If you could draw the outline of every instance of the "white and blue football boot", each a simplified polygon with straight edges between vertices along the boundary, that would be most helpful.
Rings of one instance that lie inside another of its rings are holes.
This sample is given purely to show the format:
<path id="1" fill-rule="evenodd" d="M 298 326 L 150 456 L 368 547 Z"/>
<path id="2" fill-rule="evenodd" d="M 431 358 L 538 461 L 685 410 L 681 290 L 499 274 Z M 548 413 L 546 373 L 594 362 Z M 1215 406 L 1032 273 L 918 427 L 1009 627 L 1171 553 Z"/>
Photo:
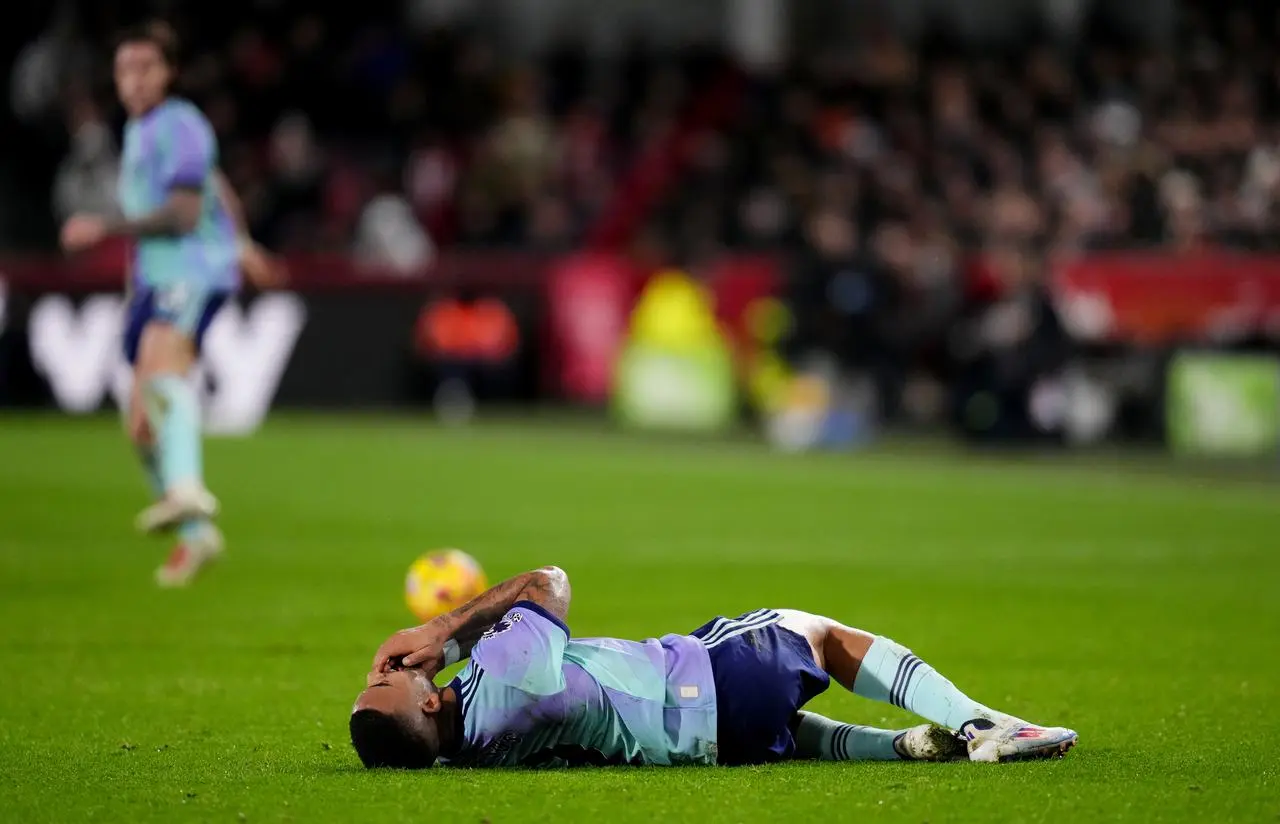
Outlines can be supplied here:
<path id="1" fill-rule="evenodd" d="M 1078 735 L 1074 730 L 1060 727 L 1042 727 L 1014 718 L 1001 724 L 985 719 L 976 719 L 963 724 L 959 733 L 968 740 L 969 760 L 977 762 L 1003 762 L 1042 759 L 1061 757 L 1077 743 Z"/>

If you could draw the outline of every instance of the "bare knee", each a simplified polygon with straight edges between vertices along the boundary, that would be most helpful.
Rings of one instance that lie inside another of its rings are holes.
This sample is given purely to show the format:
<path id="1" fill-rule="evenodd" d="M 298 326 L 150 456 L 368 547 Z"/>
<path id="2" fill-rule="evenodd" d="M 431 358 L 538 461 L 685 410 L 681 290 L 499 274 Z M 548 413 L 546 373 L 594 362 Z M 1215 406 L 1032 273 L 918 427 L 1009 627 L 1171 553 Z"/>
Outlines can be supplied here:
<path id="1" fill-rule="evenodd" d="M 862 661 L 875 638 L 872 634 L 846 626 L 830 618 L 791 610 L 776 610 L 782 617 L 781 625 L 807 638 L 814 655 L 815 663 L 845 687 L 852 689 Z"/>
<path id="2" fill-rule="evenodd" d="M 781 617 L 780 625 L 805 638 L 808 642 L 818 667 L 825 669 L 826 649 L 827 640 L 833 627 L 838 626 L 833 620 L 819 615 L 796 610 L 779 609 L 775 610 Z"/>
<path id="3" fill-rule="evenodd" d="M 184 374 L 189 371 L 194 362 L 194 347 L 188 336 L 170 323 L 152 322 L 145 327 L 142 333 L 138 349 L 137 379 L 142 382 L 151 377 L 164 374 Z"/>

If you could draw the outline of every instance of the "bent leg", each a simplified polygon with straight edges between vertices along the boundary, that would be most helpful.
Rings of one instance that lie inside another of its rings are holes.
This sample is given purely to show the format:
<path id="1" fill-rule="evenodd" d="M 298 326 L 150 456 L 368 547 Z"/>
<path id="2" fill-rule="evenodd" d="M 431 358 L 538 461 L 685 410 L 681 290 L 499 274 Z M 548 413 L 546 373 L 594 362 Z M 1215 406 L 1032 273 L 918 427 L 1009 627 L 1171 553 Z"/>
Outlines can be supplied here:
<path id="1" fill-rule="evenodd" d="M 783 626 L 805 637 L 814 653 L 815 661 L 835 680 L 855 694 L 901 707 L 949 729 L 960 729 L 967 721 L 982 720 L 1003 724 L 1013 720 L 1012 716 L 994 710 L 970 698 L 908 649 L 889 639 L 846 626 L 828 618 L 791 610 L 779 610 Z"/>
<path id="2" fill-rule="evenodd" d="M 155 289 L 152 303 L 157 309 L 141 331 L 136 372 L 146 405 L 148 421 L 156 439 L 160 480 L 164 483 L 164 497 L 138 517 L 138 526 L 144 531 L 167 529 L 188 522 L 195 522 L 188 528 L 195 536 L 210 530 L 197 528 L 217 511 L 217 502 L 204 487 L 201 445 L 200 410 L 196 391 L 188 379 L 203 333 L 226 298 L 226 293 L 209 292 L 193 284 L 177 283 Z"/>
<path id="3" fill-rule="evenodd" d="M 779 611 L 782 625 L 805 638 L 819 666 L 853 693 L 904 708 L 940 726 L 927 725 L 902 731 L 891 740 L 894 750 L 910 757 L 940 760 L 954 757 L 959 735 L 966 739 L 969 758 L 976 761 L 1002 761 L 1058 757 L 1076 745 L 1076 731 L 1062 727 L 1041 727 L 992 709 L 974 700 L 905 647 L 885 637 L 872 635 L 823 617 L 791 611 Z M 889 731 L 839 724 L 819 717 L 799 719 L 811 744 L 807 751 L 829 758 L 871 757 L 883 753 Z"/>
<path id="4" fill-rule="evenodd" d="M 194 361 L 193 345 L 180 329 L 169 323 L 153 321 L 143 329 L 137 373 L 146 407 L 148 421 L 158 443 L 160 475 L 166 493 L 172 493 L 177 486 L 202 486 L 198 401 L 186 377 Z"/>
<path id="5" fill-rule="evenodd" d="M 166 483 L 161 460 L 161 450 L 148 406 L 149 385 L 154 374 L 188 369 L 192 356 L 183 354 L 179 344 L 179 355 L 185 355 L 176 361 L 165 348 L 173 344 L 155 340 L 158 334 L 148 331 L 154 326 L 168 324 L 168 319 L 158 316 L 155 289 L 143 286 L 135 289 L 130 299 L 122 344 L 126 360 L 135 369 L 127 407 L 124 411 L 125 428 L 144 473 L 154 501 L 161 501 L 166 495 Z M 196 517 L 182 521 L 178 529 L 180 539 L 185 543 L 196 542 L 208 535 L 211 526 L 206 518 Z"/>

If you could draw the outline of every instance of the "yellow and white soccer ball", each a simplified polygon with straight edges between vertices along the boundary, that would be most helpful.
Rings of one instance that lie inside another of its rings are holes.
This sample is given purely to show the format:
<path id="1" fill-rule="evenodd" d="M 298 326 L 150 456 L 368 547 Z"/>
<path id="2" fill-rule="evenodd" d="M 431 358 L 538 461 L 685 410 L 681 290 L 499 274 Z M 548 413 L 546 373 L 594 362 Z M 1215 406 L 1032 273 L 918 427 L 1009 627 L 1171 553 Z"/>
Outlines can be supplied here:
<path id="1" fill-rule="evenodd" d="M 447 549 L 427 553 L 416 560 L 409 569 L 405 584 L 405 596 L 408 607 L 420 621 L 424 622 L 450 611 L 468 602 L 486 590 L 488 586 L 486 577 L 478 562 L 468 554 L 456 549 Z"/>

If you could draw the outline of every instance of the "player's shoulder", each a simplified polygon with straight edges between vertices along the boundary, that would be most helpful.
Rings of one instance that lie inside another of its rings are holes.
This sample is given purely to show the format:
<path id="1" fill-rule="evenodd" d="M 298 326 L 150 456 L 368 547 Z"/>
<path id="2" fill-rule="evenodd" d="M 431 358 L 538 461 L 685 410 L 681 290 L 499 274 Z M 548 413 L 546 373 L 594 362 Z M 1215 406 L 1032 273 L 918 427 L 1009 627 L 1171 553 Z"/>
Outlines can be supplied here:
<path id="1" fill-rule="evenodd" d="M 539 605 L 528 602 L 518 602 L 508 609 L 504 615 L 483 633 L 471 652 L 471 665 L 487 674 L 482 679 L 490 678 L 533 694 L 544 695 L 556 692 L 563 688 L 561 664 L 571 634 L 562 620 Z"/>
<path id="2" fill-rule="evenodd" d="M 522 600 L 509 608 L 500 619 L 483 632 L 472 653 L 473 660 L 491 660 L 501 648 L 513 644 L 523 651 L 531 636 L 545 636 L 547 640 L 558 639 L 558 645 L 562 646 L 572 636 L 569 629 L 562 619 L 535 603 Z"/>
<path id="3" fill-rule="evenodd" d="M 206 119 L 199 107 L 187 98 L 175 96 L 168 98 L 161 104 L 163 113 L 167 116 L 174 117 L 192 117 L 202 120 Z"/>
<path id="4" fill-rule="evenodd" d="M 212 132 L 212 127 L 202 110 L 189 100 L 179 97 L 171 97 L 163 103 L 160 113 L 161 118 L 169 123 L 189 128 L 194 128 L 202 132 Z"/>

